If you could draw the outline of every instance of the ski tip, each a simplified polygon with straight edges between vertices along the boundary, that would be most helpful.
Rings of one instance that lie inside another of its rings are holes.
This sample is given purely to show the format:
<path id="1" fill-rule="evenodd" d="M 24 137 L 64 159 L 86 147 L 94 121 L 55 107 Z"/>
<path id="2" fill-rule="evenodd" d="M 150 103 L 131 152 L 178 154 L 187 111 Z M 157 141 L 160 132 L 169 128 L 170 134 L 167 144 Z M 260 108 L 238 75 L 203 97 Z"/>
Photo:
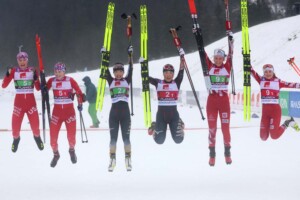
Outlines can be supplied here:
<path id="1" fill-rule="evenodd" d="M 188 0 L 188 1 L 190 12 L 192 15 L 196 15 L 197 13 L 197 12 L 194 0 Z"/>
<path id="2" fill-rule="evenodd" d="M 38 34 L 36 34 L 36 42 L 40 42 L 40 38 Z"/>

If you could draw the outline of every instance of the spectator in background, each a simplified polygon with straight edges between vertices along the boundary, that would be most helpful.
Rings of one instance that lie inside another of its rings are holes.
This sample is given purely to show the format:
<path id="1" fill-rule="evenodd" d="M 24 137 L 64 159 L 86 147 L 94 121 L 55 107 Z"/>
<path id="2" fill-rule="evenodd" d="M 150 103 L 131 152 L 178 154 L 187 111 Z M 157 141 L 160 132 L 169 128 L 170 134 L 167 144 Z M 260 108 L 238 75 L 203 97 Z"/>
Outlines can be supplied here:
<path id="1" fill-rule="evenodd" d="M 100 123 L 100 122 L 97 117 L 96 104 L 97 91 L 95 86 L 91 81 L 90 77 L 88 76 L 86 76 L 82 79 L 86 87 L 86 100 L 88 101 L 89 105 L 88 110 L 89 114 L 92 119 L 93 125 L 90 126 L 90 128 L 98 128 Z"/>

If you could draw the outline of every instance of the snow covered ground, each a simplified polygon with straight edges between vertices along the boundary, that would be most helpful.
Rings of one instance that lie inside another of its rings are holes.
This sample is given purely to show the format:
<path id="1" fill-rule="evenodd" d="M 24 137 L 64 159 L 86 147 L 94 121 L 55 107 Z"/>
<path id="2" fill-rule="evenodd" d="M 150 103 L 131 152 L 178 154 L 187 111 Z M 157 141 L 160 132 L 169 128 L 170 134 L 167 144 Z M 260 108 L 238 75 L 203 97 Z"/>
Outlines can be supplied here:
<path id="1" fill-rule="evenodd" d="M 117 165 L 113 173 L 107 172 L 109 135 L 108 130 L 88 131 L 89 144 L 82 144 L 78 130 L 76 150 L 79 162 L 74 166 L 69 159 L 66 131 L 61 131 L 59 142 L 61 157 L 55 169 L 50 167 L 52 153 L 49 143 L 48 133 L 44 151 L 40 152 L 35 145 L 31 131 L 22 131 L 20 144 L 17 154 L 10 151 L 12 139 L 10 128 L 14 94 L 12 84 L 7 90 L 0 90 L 1 105 L 0 130 L 0 200 L 34 200 L 39 199 L 48 200 L 116 199 L 151 200 L 170 199 L 174 200 L 191 199 L 219 200 L 269 200 L 298 200 L 300 196 L 299 184 L 300 176 L 299 168 L 300 164 L 300 134 L 289 128 L 279 140 L 261 141 L 259 137 L 259 119 L 251 119 L 251 122 L 243 122 L 242 111 L 237 110 L 232 116 L 231 124 L 232 148 L 233 165 L 226 165 L 223 154 L 222 134 L 218 129 L 216 153 L 216 167 L 209 167 L 208 162 L 207 121 L 202 121 L 197 108 L 184 105 L 179 105 L 178 109 L 187 127 L 185 139 L 181 145 L 175 144 L 169 134 L 164 145 L 157 145 L 143 128 L 143 115 L 142 102 L 140 98 L 134 99 L 135 107 L 135 114 L 132 120 L 132 150 L 133 172 L 125 171 L 124 152 L 121 137 L 118 142 Z M 253 27 L 250 32 L 253 63 L 259 72 L 263 63 L 274 63 L 277 75 L 285 80 L 294 81 L 300 80 L 286 62 L 287 58 L 294 56 L 300 61 L 300 27 L 294 25 L 299 24 L 300 16 L 276 21 Z M 197 90 L 205 91 L 199 63 L 198 53 L 185 55 Z M 236 33 L 234 62 L 237 88 L 242 89 L 240 43 L 240 33 Z M 178 58 L 168 58 L 150 63 L 150 74 L 156 77 L 161 77 L 161 68 L 164 63 L 178 64 Z M 110 107 L 110 99 L 106 98 L 103 112 L 98 113 L 101 122 L 100 126 L 104 129 L 108 128 L 108 114 Z M 82 85 L 81 79 L 86 75 L 90 75 L 95 84 L 100 73 L 95 71 L 70 74 Z M 226 39 L 222 39 L 206 48 L 210 55 L 215 47 L 226 46 Z M 136 67 L 134 74 L 135 86 L 141 85 L 139 67 Z M 86 125 L 90 125 L 91 121 L 85 109 L 84 116 Z M 23 129 L 30 128 L 26 117 L 23 123 Z M 189 89 L 188 81 L 184 78 L 183 89 Z M 152 105 L 153 117 L 155 116 L 156 106 L 154 101 Z M 36 93 L 38 103 L 40 108 L 40 94 Z M 258 89 L 257 83 L 253 83 L 253 87 Z"/>

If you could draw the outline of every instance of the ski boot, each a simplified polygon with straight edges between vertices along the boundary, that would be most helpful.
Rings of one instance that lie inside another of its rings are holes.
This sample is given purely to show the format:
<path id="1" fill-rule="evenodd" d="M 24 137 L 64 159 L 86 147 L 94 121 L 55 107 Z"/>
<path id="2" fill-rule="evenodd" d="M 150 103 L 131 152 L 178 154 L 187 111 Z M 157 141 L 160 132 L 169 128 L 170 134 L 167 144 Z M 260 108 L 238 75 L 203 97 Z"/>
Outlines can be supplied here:
<path id="1" fill-rule="evenodd" d="M 39 150 L 43 150 L 44 149 L 44 145 L 42 141 L 40 136 L 37 136 L 39 137 L 34 136 L 34 139 L 39 149 Z"/>
<path id="2" fill-rule="evenodd" d="M 131 159 L 131 153 L 126 153 L 125 156 L 125 163 L 127 171 L 131 171 L 132 170 Z"/>
<path id="3" fill-rule="evenodd" d="M 183 137 L 184 137 L 184 131 L 185 125 L 181 118 L 180 117 L 178 122 L 177 129 L 177 134 Z"/>
<path id="4" fill-rule="evenodd" d="M 296 123 L 293 117 L 291 117 L 291 118 L 285 121 L 283 125 L 286 127 L 291 127 L 297 131 L 300 131 L 299 125 Z"/>
<path id="5" fill-rule="evenodd" d="M 77 157 L 75 153 L 75 149 L 74 148 L 70 148 L 69 151 L 70 156 L 71 160 L 71 161 L 73 164 L 77 163 Z"/>
<path id="6" fill-rule="evenodd" d="M 152 122 L 151 125 L 152 126 L 148 128 L 148 133 L 149 135 L 153 135 L 154 134 L 156 122 Z"/>
<path id="7" fill-rule="evenodd" d="M 116 165 L 116 157 L 115 153 L 111 153 L 110 156 L 110 160 L 108 170 L 109 172 L 113 172 L 114 169 Z"/>
<path id="8" fill-rule="evenodd" d="M 181 118 L 180 117 L 179 122 L 180 124 L 183 131 L 185 129 L 185 125 Z"/>
<path id="9" fill-rule="evenodd" d="M 12 145 L 12 152 L 14 152 L 14 153 L 18 150 L 18 146 L 20 141 L 20 137 L 16 138 L 14 138 Z"/>
<path id="10" fill-rule="evenodd" d="M 54 151 L 54 156 L 50 164 L 50 165 L 53 169 L 57 164 L 58 161 L 60 157 L 60 155 L 58 151 L 56 151 L 55 153 Z"/>
<path id="11" fill-rule="evenodd" d="M 225 146 L 225 154 L 224 152 L 225 157 L 225 161 L 227 165 L 230 165 L 232 162 L 230 150 L 231 147 L 229 146 Z"/>
<path id="12" fill-rule="evenodd" d="M 284 125 L 287 129 L 287 127 L 291 127 L 297 131 L 300 131 L 300 127 L 299 126 L 295 121 L 293 117 L 289 118 L 291 119 L 284 120 L 286 121 L 283 123 L 283 127 Z"/>
<path id="13" fill-rule="evenodd" d="M 215 151 L 215 147 L 209 147 L 210 152 L 209 154 L 210 158 L 209 161 L 209 165 L 213 167 L 215 164 L 215 157 L 216 155 Z"/>

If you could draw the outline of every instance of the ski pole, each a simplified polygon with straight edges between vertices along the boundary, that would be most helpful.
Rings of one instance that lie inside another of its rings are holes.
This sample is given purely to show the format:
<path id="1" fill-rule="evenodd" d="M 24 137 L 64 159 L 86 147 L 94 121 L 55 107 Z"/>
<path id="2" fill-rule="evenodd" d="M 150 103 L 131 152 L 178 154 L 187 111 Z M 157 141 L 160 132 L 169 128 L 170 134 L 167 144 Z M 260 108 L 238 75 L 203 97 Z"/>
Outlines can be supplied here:
<path id="1" fill-rule="evenodd" d="M 82 143 L 88 143 L 88 140 L 85 126 L 83 118 L 82 113 L 83 112 L 79 111 L 80 115 L 80 121 L 81 135 Z M 83 138 L 83 131 L 85 135 L 85 141 Z"/>
<path id="2" fill-rule="evenodd" d="M 184 65 L 184 68 L 186 72 L 187 76 L 189 80 L 190 85 L 192 89 L 193 94 L 197 104 L 199 110 L 201 115 L 202 119 L 205 120 L 205 118 L 202 111 L 199 100 L 197 96 L 197 94 L 195 90 L 193 82 L 189 71 L 185 60 L 184 55 L 182 55 L 181 58 Z M 177 48 L 178 52 L 182 47 L 181 46 L 181 42 L 177 34 L 177 30 L 180 30 L 181 28 L 181 26 L 176 27 L 178 28 L 171 28 L 170 31 L 171 35 L 172 33 L 174 43 Z"/>
<path id="3" fill-rule="evenodd" d="M 127 26 L 126 33 L 128 38 L 129 46 L 133 45 L 132 44 L 131 37 L 132 39 L 132 18 L 133 16 L 136 20 L 137 18 L 137 17 L 135 13 L 131 14 L 133 15 L 128 15 L 125 13 L 124 12 L 121 16 L 122 19 L 126 19 L 127 21 Z M 133 82 L 131 79 L 130 88 L 131 104 L 131 116 L 133 116 L 134 115 L 133 110 L 133 89 L 132 82 Z M 134 67 L 131 65 L 133 65 L 132 58 L 132 54 L 130 54 L 129 57 L 129 63 L 130 67 Z"/>
<path id="4" fill-rule="evenodd" d="M 300 70 L 298 66 L 296 65 L 294 60 L 296 59 L 294 57 L 287 60 L 287 61 L 293 68 L 300 77 Z"/>
<path id="5" fill-rule="evenodd" d="M 186 62 L 184 57 L 182 57 L 184 65 L 185 70 L 189 80 L 192 90 L 194 96 L 199 110 L 203 121 L 204 119 L 205 121 L 205 118 L 201 108 L 199 100 L 192 81 L 191 76 L 188 69 Z"/>

